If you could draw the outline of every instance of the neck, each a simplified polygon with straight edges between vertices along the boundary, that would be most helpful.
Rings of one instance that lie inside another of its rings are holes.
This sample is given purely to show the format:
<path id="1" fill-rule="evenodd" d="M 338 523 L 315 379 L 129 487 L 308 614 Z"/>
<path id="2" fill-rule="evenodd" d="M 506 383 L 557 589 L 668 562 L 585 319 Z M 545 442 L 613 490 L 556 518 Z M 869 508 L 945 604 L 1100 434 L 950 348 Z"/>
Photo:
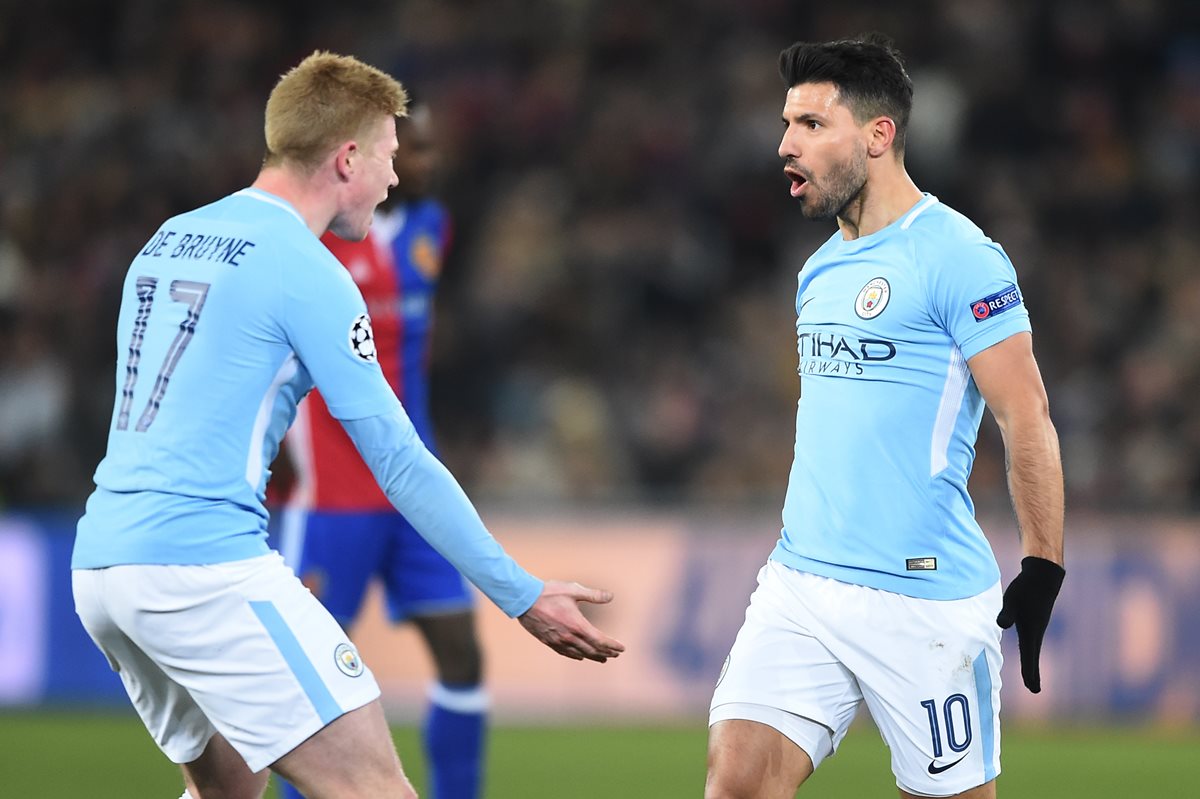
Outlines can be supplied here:
<path id="1" fill-rule="evenodd" d="M 327 231 L 335 216 L 336 210 L 336 193 L 321 185 L 318 177 L 306 175 L 286 166 L 267 166 L 262 169 L 251 187 L 274 194 L 287 201 L 295 208 L 314 235 L 320 237 Z"/>
<path id="2" fill-rule="evenodd" d="M 852 240 L 877 232 L 897 220 L 921 199 L 922 194 L 905 170 L 902 162 L 881 163 L 877 160 L 868 164 L 868 179 L 859 193 L 836 218 L 844 240 Z"/>

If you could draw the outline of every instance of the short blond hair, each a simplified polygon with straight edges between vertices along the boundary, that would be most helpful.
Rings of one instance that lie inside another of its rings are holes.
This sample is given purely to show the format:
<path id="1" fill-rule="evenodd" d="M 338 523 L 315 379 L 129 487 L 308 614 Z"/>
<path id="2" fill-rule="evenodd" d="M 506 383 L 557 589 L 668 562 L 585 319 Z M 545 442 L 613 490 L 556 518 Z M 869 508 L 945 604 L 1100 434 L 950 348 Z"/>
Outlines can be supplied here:
<path id="1" fill-rule="evenodd" d="M 360 135 L 382 115 L 407 116 L 408 96 L 402 85 L 389 75 L 352 57 L 321 51 L 315 51 L 299 64 L 283 75 L 272 91 L 266 104 L 265 121 L 266 154 L 263 166 L 278 166 L 287 162 L 311 172 L 337 146 Z"/>

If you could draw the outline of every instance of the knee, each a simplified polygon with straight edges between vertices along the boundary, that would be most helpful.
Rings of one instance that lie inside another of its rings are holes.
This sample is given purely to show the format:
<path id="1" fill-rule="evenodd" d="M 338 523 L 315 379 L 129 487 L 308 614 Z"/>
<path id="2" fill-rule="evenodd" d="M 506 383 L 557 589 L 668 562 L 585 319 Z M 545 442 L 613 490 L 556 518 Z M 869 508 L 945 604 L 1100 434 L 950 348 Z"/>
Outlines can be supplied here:
<path id="1" fill-rule="evenodd" d="M 778 758 L 763 750 L 756 751 L 749 747 L 745 749 L 733 749 L 725 747 L 710 748 L 704 795 L 705 799 L 761 799 L 765 797 L 791 797 L 811 773 L 812 769 L 799 760 Z"/>
<path id="2" fill-rule="evenodd" d="M 439 680 L 444 684 L 454 686 L 472 686 L 480 684 L 482 680 L 482 656 L 479 647 L 471 637 L 448 647 L 444 641 L 440 650 L 434 646 L 432 654 L 435 661 Z"/>
<path id="3" fill-rule="evenodd" d="M 478 685 L 482 680 L 483 660 L 472 616 L 464 614 L 435 621 L 429 620 L 422 625 L 436 667 L 438 678 L 443 684 L 462 686 Z"/>
<path id="4" fill-rule="evenodd" d="M 748 783 L 745 779 L 717 768 L 710 766 L 706 778 L 704 799 L 752 799 L 757 796 L 757 787 Z"/>
<path id="5" fill-rule="evenodd" d="M 455 631 L 456 635 L 440 637 L 431 642 L 433 660 L 437 663 L 438 677 L 445 685 L 479 685 L 484 677 L 484 660 L 474 630 L 460 630 Z"/>
<path id="6" fill-rule="evenodd" d="M 746 760 L 736 757 L 731 758 L 723 755 L 728 753 L 710 751 L 709 755 L 704 795 L 705 799 L 753 799 L 761 794 L 764 788 L 762 771 L 758 769 L 748 768 Z"/>

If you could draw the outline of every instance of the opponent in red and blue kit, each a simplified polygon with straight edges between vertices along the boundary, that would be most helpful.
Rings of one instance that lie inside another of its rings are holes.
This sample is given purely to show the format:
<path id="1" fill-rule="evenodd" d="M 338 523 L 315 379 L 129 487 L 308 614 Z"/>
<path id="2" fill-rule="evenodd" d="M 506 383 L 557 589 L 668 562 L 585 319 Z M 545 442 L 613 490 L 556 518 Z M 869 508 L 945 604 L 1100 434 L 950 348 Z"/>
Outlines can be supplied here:
<path id="1" fill-rule="evenodd" d="M 436 799 L 468 799 L 479 795 L 488 700 L 481 684 L 481 655 L 475 628 L 473 598 L 459 572 L 412 528 L 380 491 L 356 449 L 316 391 L 302 404 L 286 443 L 298 476 L 283 518 L 281 548 L 286 560 L 343 626 L 349 627 L 361 608 L 368 584 L 376 577 L 383 583 L 390 620 L 414 623 L 428 644 L 438 672 L 422 734 Z M 379 363 L 425 445 L 436 454 L 429 405 L 428 369 L 436 283 L 450 239 L 450 220 L 442 205 L 428 195 L 435 157 L 428 108 L 418 105 L 398 126 L 399 149 L 394 164 L 400 183 L 393 193 L 400 201 L 377 215 L 368 238 L 352 243 L 328 234 L 321 240 L 347 269 L 363 294 L 372 322 Z M 287 785 L 284 796 L 299 796 Z"/>

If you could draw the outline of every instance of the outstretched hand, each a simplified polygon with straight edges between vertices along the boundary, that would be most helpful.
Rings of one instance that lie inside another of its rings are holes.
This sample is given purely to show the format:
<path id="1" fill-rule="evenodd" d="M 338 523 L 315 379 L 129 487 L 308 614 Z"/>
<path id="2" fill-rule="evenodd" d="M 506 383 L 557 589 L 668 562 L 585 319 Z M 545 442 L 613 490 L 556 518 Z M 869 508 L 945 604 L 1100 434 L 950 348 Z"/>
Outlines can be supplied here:
<path id="1" fill-rule="evenodd" d="M 603 663 L 609 658 L 614 658 L 626 648 L 622 643 L 606 635 L 588 621 L 579 609 L 578 602 L 582 601 L 603 604 L 612 600 L 612 592 L 589 588 L 575 582 L 547 581 L 541 595 L 527 611 L 518 618 L 522 626 L 537 639 L 565 657 L 577 660 L 587 659 Z"/>
<path id="2" fill-rule="evenodd" d="M 1053 561 L 1031 556 L 1023 558 L 1021 571 L 1004 592 L 1002 606 L 996 624 L 1006 629 L 1016 624 L 1023 682 L 1032 693 L 1039 693 L 1041 689 L 1039 660 L 1043 637 L 1049 623 L 1053 606 L 1065 575 L 1064 569 Z"/>

